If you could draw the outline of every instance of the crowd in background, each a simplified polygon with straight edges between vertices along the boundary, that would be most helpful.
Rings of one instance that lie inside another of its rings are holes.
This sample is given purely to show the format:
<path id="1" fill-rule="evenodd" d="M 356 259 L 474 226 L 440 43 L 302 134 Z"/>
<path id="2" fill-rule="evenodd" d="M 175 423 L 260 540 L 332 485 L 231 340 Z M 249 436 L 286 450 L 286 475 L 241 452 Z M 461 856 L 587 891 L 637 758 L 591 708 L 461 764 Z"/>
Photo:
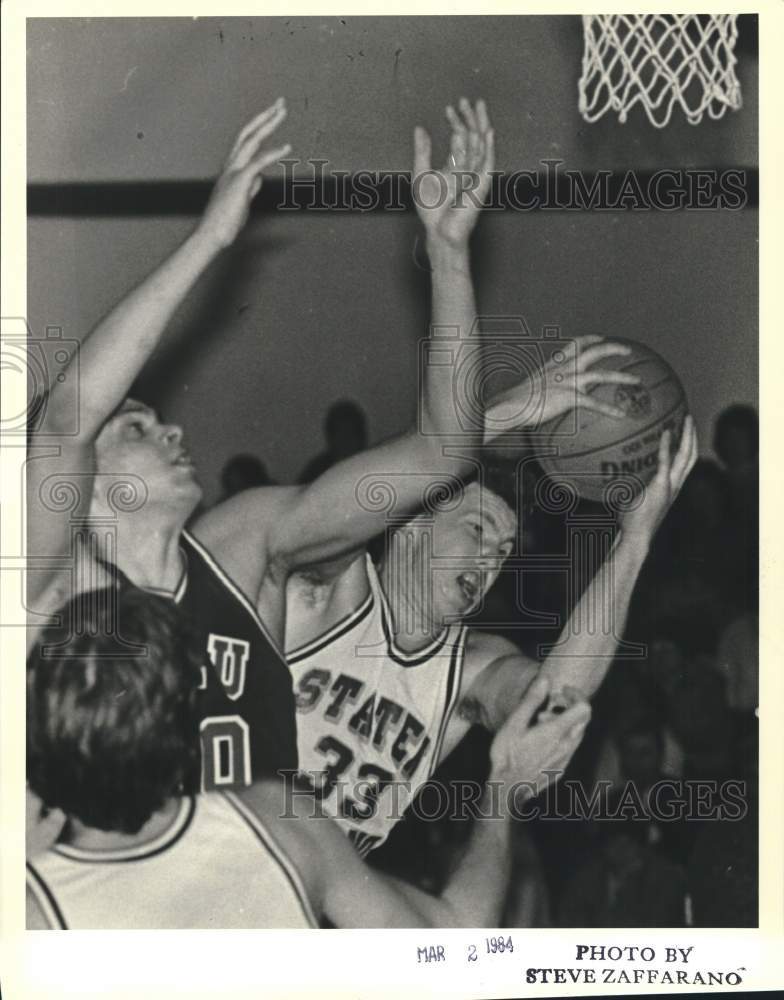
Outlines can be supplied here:
<path id="1" fill-rule="evenodd" d="M 754 408 L 735 404 L 722 412 L 715 425 L 713 449 L 718 460 L 699 459 L 661 527 L 637 585 L 622 648 L 595 700 L 593 720 L 565 778 L 538 816 L 514 824 L 514 871 L 507 898 L 505 926 L 621 927 L 668 926 L 753 926 L 757 924 L 758 624 L 758 420 Z M 428 787 L 424 788 L 422 814 L 442 816 L 430 821 L 408 815 L 385 844 L 370 856 L 371 863 L 438 892 L 471 832 L 471 818 L 455 819 L 454 811 L 426 807 Z M 517 601 L 521 571 L 527 607 L 564 623 L 572 609 L 562 571 L 528 573 L 518 568 L 502 573 L 473 624 L 509 622 L 505 634 L 534 657 L 557 639 L 561 626 L 533 627 L 519 611 Z M 520 527 L 520 552 L 540 557 L 564 551 L 565 534 L 590 530 L 591 504 L 581 500 L 577 510 L 546 512 L 525 498 Z M 304 467 L 299 481 L 307 482 L 368 444 L 364 414 L 356 404 L 343 400 L 331 407 L 325 422 L 326 448 Z M 441 790 L 457 789 L 458 783 L 485 779 L 490 735 L 475 727 L 432 777 Z M 229 461 L 223 475 L 224 494 L 272 482 L 261 460 L 244 454 Z M 568 785 L 578 783 L 588 800 L 600 788 L 606 808 L 598 815 L 574 808 Z M 524 490 L 534 492 L 536 469 L 528 463 Z M 629 801 L 629 785 L 638 793 Z"/>

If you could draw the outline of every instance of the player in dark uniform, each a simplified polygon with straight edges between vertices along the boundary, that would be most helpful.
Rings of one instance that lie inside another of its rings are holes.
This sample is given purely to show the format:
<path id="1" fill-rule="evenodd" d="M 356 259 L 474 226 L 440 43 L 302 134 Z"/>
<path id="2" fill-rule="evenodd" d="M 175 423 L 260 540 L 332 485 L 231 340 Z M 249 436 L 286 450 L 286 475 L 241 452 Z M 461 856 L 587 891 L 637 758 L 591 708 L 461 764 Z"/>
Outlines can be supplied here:
<path id="1" fill-rule="evenodd" d="M 535 684 L 493 741 L 489 784 L 481 803 L 488 820 L 475 823 L 469 851 L 438 899 L 366 868 L 337 827 L 313 813 L 313 803 L 278 781 L 258 780 L 235 796 L 225 789 L 194 796 L 191 776 L 202 768 L 195 733 L 204 727 L 202 633 L 193 637 L 177 607 L 188 587 L 183 577 L 171 600 L 133 586 L 124 572 L 97 558 L 82 568 L 100 570 L 105 584 L 99 589 L 85 587 L 58 612 L 66 632 L 36 643 L 27 663 L 28 859 L 28 928 L 84 928 L 311 927 L 322 913 L 338 926 L 495 926 L 507 886 L 511 820 L 518 798 L 547 786 L 567 764 L 589 721 L 590 708 L 578 700 L 561 716 L 532 720 L 547 694 L 547 682 Z M 221 602 L 234 585 L 227 581 L 209 589 L 210 572 L 222 577 L 198 543 L 186 538 L 183 547 L 198 594 Z M 30 541 L 54 556 L 69 549 L 72 528 L 66 518 L 36 518 L 30 525 Z M 55 462 L 91 489 L 95 478 L 90 449 L 66 440 Z M 236 692 L 243 658 L 231 649 L 220 661 L 225 698 Z M 45 577 L 56 587 L 61 575 L 55 560 L 38 578 L 40 593 L 46 594 Z M 69 829 L 56 845 L 52 842 L 67 817 Z M 42 804 L 51 815 L 36 822 Z"/>
<path id="2" fill-rule="evenodd" d="M 203 271 L 239 235 L 262 183 L 262 171 L 289 151 L 289 146 L 266 150 L 264 143 L 287 115 L 281 99 L 240 131 L 200 222 L 183 244 L 111 311 L 82 345 L 78 356 L 52 385 L 32 440 L 28 476 L 29 519 L 36 527 L 28 553 L 41 558 L 65 557 L 62 573 L 29 573 L 27 598 L 34 614 L 53 613 L 79 591 L 104 589 L 113 564 L 136 586 L 179 600 L 203 638 L 202 705 L 203 777 L 204 788 L 244 787 L 265 773 L 296 769 L 295 713 L 291 681 L 282 657 L 286 581 L 293 570 L 358 549 L 386 526 L 388 511 L 371 500 L 363 501 L 358 485 L 392 481 L 399 513 L 420 505 L 424 485 L 465 471 L 474 441 L 461 435 L 461 457 L 444 457 L 441 434 L 457 431 L 451 366 L 430 365 L 425 371 L 419 429 L 337 464 L 309 486 L 248 489 L 197 518 L 190 534 L 184 529 L 202 494 L 179 427 L 163 424 L 152 409 L 125 396 L 159 342 L 170 318 Z M 477 312 L 469 279 L 456 263 L 447 238 L 429 245 L 433 279 L 433 324 L 461 332 L 473 329 Z M 486 197 L 493 165 L 493 134 L 480 101 L 482 127 L 453 133 L 451 170 L 444 169 L 448 192 L 456 193 L 458 172 L 472 171 L 478 181 L 475 199 Z M 477 210 L 452 198 L 453 207 L 440 212 L 440 231 L 460 241 L 475 223 Z M 75 407 L 79 414 L 78 434 L 67 435 Z M 63 517 L 71 522 L 70 545 L 64 545 Z M 96 471 L 87 494 L 84 468 Z M 419 160 L 426 137 L 420 130 L 416 136 Z M 75 497 L 72 505 L 62 502 L 66 493 Z"/>

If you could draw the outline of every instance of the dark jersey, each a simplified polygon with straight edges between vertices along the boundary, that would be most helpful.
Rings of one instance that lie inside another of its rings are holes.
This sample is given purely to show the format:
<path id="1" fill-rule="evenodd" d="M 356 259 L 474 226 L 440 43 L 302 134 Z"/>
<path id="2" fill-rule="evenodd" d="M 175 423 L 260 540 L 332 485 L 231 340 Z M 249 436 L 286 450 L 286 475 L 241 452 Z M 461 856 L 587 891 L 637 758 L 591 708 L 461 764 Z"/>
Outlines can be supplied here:
<path id="1" fill-rule="evenodd" d="M 203 643 L 205 654 L 199 693 L 201 718 L 202 771 L 201 787 L 205 791 L 242 786 L 280 771 L 295 771 L 298 765 L 295 708 L 291 676 L 285 662 L 252 604 L 200 543 L 185 531 L 181 542 L 188 566 L 175 597 Z"/>

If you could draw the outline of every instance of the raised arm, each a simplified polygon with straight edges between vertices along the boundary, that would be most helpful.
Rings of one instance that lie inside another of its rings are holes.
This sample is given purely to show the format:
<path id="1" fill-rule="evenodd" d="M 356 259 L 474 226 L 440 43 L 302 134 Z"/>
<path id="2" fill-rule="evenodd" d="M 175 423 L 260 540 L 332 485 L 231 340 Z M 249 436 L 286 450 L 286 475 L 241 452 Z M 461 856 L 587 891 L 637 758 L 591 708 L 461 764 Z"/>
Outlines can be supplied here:
<path id="1" fill-rule="evenodd" d="M 449 721 L 443 742 L 442 757 L 448 755 L 464 736 L 472 724 L 478 724 L 495 733 L 538 675 L 549 681 L 553 705 L 569 703 L 575 691 L 587 700 L 598 690 L 616 654 L 618 642 L 625 628 L 632 594 L 655 533 L 696 460 L 697 444 L 693 420 L 688 415 L 677 454 L 671 459 L 668 434 L 661 436 L 658 472 L 646 489 L 640 506 L 622 516 L 620 531 L 609 557 L 598 570 L 573 609 L 559 639 L 542 662 L 522 654 L 517 646 L 506 638 L 482 631 L 471 632 L 458 709 Z"/>
<path id="2" fill-rule="evenodd" d="M 697 441 L 693 418 L 687 414 L 677 454 L 671 456 L 669 431 L 665 431 L 660 439 L 657 474 L 645 489 L 640 506 L 621 516 L 619 533 L 609 557 L 599 569 L 576 605 L 559 641 L 543 662 L 542 671 L 549 679 L 553 695 L 556 699 L 565 686 L 577 688 L 586 697 L 591 697 L 601 684 L 615 655 L 618 642 L 625 628 L 631 599 L 637 580 L 655 534 L 693 466 L 697 456 Z"/>
<path id="3" fill-rule="evenodd" d="M 248 217 L 251 202 L 261 186 L 263 169 L 288 151 L 286 146 L 269 151 L 261 147 L 287 114 L 281 100 L 254 119 L 238 134 L 200 224 L 178 249 L 110 312 L 84 341 L 69 367 L 52 384 L 31 438 L 27 468 L 28 557 L 27 592 L 29 606 L 43 616 L 70 596 L 70 565 L 65 564 L 77 554 L 70 551 L 72 518 L 79 504 L 85 514 L 89 505 L 95 460 L 94 441 L 105 420 L 116 410 L 160 339 L 171 316 L 203 270 L 236 237 Z M 78 413 L 78 433 L 71 433 L 72 414 Z M 31 628 L 28 635 L 32 643 L 36 629 Z"/>
<path id="4" fill-rule="evenodd" d="M 522 655 L 517 647 L 507 639 L 479 632 L 474 641 L 476 648 L 468 669 L 458 711 L 450 722 L 444 742 L 445 754 L 457 744 L 472 723 L 479 723 L 494 732 L 501 725 L 511 707 L 517 703 L 537 673 L 548 679 L 554 704 L 564 700 L 564 688 L 577 690 L 583 698 L 591 698 L 600 686 L 615 656 L 619 639 L 625 629 L 631 597 L 654 535 L 696 460 L 697 444 L 693 418 L 687 416 L 677 454 L 671 459 L 668 432 L 661 436 L 658 473 L 647 487 L 640 506 L 622 516 L 619 533 L 609 557 L 598 570 L 573 609 L 559 639 L 541 663 Z"/>
<path id="5" fill-rule="evenodd" d="M 438 171 L 432 169 L 430 136 L 424 128 L 416 127 L 414 135 L 414 165 L 412 193 L 417 213 L 423 225 L 432 284 L 430 348 L 437 351 L 439 338 L 445 338 L 444 349 L 457 351 L 470 340 L 478 346 L 477 311 L 470 265 L 470 238 L 489 191 L 495 162 L 495 137 L 484 101 L 478 100 L 475 108 L 463 97 L 456 110 L 450 105 L 445 110 L 451 129 L 450 151 L 445 165 Z M 422 386 L 421 427 L 427 434 L 460 435 L 465 431 L 457 418 L 457 402 L 467 412 L 471 400 L 457 400 L 453 366 L 430 364 L 421 372 Z M 477 426 L 481 426 L 482 413 L 475 414 Z"/>
<path id="6" fill-rule="evenodd" d="M 489 190 L 494 160 L 494 136 L 484 103 L 480 100 L 474 108 L 463 98 L 457 110 L 446 108 L 452 132 L 449 162 L 438 172 L 431 168 L 431 141 L 425 129 L 417 127 L 414 137 L 414 168 L 412 189 L 417 211 L 423 224 L 432 277 L 431 345 L 438 350 L 438 337 L 445 336 L 443 356 L 447 362 L 425 364 L 420 374 L 420 427 L 396 439 L 334 466 L 315 482 L 291 495 L 276 522 L 271 559 L 292 569 L 334 557 L 364 544 L 386 526 L 389 507 L 374 502 L 374 487 L 378 497 L 387 488 L 393 491 L 396 516 L 421 505 L 428 484 L 466 472 L 481 441 L 481 418 L 468 431 L 459 421 L 455 395 L 455 368 L 460 359 L 459 345 L 475 331 L 477 315 L 469 262 L 469 239 Z M 452 453 L 443 447 L 448 441 L 457 446 Z"/>
<path id="7" fill-rule="evenodd" d="M 263 144 L 286 116 L 285 102 L 281 99 L 246 125 L 239 134 L 228 156 L 204 214 L 196 228 L 174 252 L 116 306 L 96 327 L 82 345 L 78 358 L 79 378 L 67 378 L 51 388 L 46 408 L 46 432 L 56 432 L 59 424 L 76 410 L 74 394 L 78 392 L 80 437 L 92 440 L 103 423 L 123 400 L 133 382 L 159 342 L 171 317 L 201 274 L 220 252 L 234 241 L 247 220 L 251 203 L 261 186 L 263 170 L 289 151 L 288 145 L 275 149 L 262 149 Z"/>

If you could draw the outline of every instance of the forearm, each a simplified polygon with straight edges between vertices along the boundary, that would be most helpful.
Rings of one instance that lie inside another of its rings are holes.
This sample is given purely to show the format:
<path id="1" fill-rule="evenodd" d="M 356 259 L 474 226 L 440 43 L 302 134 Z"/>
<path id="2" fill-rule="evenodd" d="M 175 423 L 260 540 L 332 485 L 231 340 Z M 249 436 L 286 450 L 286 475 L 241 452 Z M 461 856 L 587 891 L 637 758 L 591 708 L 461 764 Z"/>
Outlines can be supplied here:
<path id="1" fill-rule="evenodd" d="M 56 428 L 59 414 L 71 414 L 74 403 L 73 395 L 78 393 L 81 437 L 92 438 L 106 419 L 122 401 L 136 377 L 158 344 L 169 320 L 198 278 L 218 253 L 218 245 L 198 227 L 171 255 L 118 304 L 96 327 L 82 345 L 78 358 L 78 377 L 65 379 L 51 390 L 46 410 L 48 429 Z"/>
<path id="2" fill-rule="evenodd" d="M 470 258 L 467 240 L 454 244 L 432 236 L 427 240 L 427 250 L 431 268 L 432 294 L 431 317 L 431 347 L 435 355 L 441 350 L 455 352 L 455 361 L 460 348 L 459 342 L 466 342 L 473 335 L 477 319 L 477 309 L 470 269 Z M 464 435 L 466 430 L 458 418 L 454 364 L 431 364 L 425 364 L 422 376 L 422 426 L 425 433 L 445 435 Z"/>
<path id="3" fill-rule="evenodd" d="M 494 927 L 499 926 L 511 875 L 511 828 L 508 795 L 513 783 L 492 772 L 480 803 L 479 817 L 475 819 L 467 847 L 441 895 L 441 902 L 446 904 L 456 926 Z"/>
<path id="4" fill-rule="evenodd" d="M 383 926 L 464 927 L 493 927 L 499 924 L 506 896 L 511 870 L 510 824 L 505 807 L 501 811 L 487 788 L 479 806 L 484 817 L 475 821 L 468 846 L 447 884 L 439 896 L 434 896 L 402 880 L 388 876 L 384 877 L 386 896 L 383 912 Z"/>
<path id="5" fill-rule="evenodd" d="M 551 693 L 556 695 L 566 686 L 574 687 L 590 698 L 600 686 L 615 655 L 618 643 L 625 629 L 631 600 L 639 573 L 647 555 L 648 546 L 635 536 L 625 536 L 621 530 L 610 553 L 599 568 L 575 607 L 555 647 L 544 660 L 541 671 L 549 680 Z"/>

